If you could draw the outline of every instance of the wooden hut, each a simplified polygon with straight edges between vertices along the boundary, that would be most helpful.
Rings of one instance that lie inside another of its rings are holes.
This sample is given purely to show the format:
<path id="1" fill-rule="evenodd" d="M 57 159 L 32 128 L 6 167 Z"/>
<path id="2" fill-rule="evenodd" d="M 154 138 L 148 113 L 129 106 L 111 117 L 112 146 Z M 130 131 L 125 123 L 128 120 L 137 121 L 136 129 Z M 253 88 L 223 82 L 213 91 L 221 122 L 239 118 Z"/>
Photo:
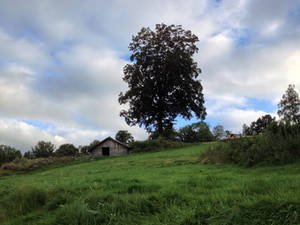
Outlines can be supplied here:
<path id="1" fill-rule="evenodd" d="M 91 154 L 95 155 L 112 156 L 125 155 L 129 153 L 130 146 L 129 148 L 129 146 L 110 137 L 108 137 L 100 142 L 100 143 L 94 146 L 91 150 Z"/>

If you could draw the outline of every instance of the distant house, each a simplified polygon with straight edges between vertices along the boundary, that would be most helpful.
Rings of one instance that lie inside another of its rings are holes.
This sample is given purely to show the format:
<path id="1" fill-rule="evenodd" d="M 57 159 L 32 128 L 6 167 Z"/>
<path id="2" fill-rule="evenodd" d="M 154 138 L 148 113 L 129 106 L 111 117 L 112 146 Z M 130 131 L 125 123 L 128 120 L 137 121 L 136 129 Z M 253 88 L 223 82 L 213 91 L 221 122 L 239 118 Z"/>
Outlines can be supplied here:
<path id="1" fill-rule="evenodd" d="M 91 150 L 91 154 L 95 155 L 112 156 L 125 155 L 129 153 L 130 146 L 129 148 L 129 146 L 110 137 L 108 137 L 100 142 L 100 143 L 94 146 Z"/>

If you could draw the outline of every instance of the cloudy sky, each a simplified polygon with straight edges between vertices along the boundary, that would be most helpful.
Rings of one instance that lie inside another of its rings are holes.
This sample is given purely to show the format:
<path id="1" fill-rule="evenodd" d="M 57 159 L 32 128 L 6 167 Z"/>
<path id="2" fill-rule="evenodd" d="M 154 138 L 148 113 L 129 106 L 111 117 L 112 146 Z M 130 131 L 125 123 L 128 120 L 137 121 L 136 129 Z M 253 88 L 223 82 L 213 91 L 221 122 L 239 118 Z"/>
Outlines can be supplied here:
<path id="1" fill-rule="evenodd" d="M 127 86 L 122 80 L 122 69 L 127 62 L 130 54 L 128 48 L 132 35 L 136 34 L 142 27 L 154 27 L 156 23 L 179 24 L 185 29 L 189 29 L 199 37 L 199 52 L 195 57 L 202 71 L 201 78 L 204 89 L 208 116 L 206 120 L 212 127 L 217 124 L 222 124 L 226 129 L 239 132 L 243 123 L 248 123 L 267 113 L 276 114 L 278 102 L 290 83 L 295 84 L 298 91 L 300 90 L 300 0 L 163 0 L 127 0 L 114 0 L 110 1 L 96 0 L 0 0 L 0 144 L 7 144 L 23 150 L 28 150 L 40 140 L 47 140 L 59 145 L 66 142 L 78 145 L 89 144 L 92 140 L 114 135 L 120 129 L 128 129 L 136 139 L 144 139 L 148 136 L 143 129 L 136 127 L 128 127 L 119 114 L 122 108 L 117 101 L 119 92 L 126 90 Z M 178 118 L 176 128 L 198 120 L 185 121 Z"/>

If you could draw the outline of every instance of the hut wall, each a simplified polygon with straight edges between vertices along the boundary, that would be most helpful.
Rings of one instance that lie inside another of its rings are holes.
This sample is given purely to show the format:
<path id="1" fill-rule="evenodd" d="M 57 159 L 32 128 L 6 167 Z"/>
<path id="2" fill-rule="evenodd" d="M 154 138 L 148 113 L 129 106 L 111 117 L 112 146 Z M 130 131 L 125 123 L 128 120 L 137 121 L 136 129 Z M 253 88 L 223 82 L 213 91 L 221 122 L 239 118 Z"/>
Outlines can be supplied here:
<path id="1" fill-rule="evenodd" d="M 109 147 L 110 156 L 113 156 L 124 155 L 128 154 L 128 149 L 124 146 L 117 143 L 111 140 L 108 140 L 103 143 L 95 148 L 93 152 L 94 155 L 102 155 L 102 148 L 105 147 Z"/>

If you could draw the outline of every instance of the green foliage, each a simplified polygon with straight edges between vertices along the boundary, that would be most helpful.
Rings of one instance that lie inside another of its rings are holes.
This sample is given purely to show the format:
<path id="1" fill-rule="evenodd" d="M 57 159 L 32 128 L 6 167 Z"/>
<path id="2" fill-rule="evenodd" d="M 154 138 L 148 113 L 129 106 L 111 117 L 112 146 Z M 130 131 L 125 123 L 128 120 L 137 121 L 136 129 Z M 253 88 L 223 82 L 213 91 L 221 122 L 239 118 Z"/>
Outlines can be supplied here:
<path id="1" fill-rule="evenodd" d="M 300 101 L 298 93 L 295 90 L 295 85 L 289 85 L 288 89 L 287 89 L 285 94 L 283 95 L 281 100 L 279 104 L 278 105 L 279 108 L 277 112 L 279 116 L 280 117 L 281 117 L 283 121 L 290 123 L 300 123 Z"/>
<path id="2" fill-rule="evenodd" d="M 133 64 L 127 64 L 124 68 L 124 80 L 128 85 L 129 90 L 119 95 L 119 104 L 125 104 L 129 103 L 129 109 L 120 112 L 120 116 L 124 117 L 127 124 L 132 126 L 137 125 L 144 127 L 150 132 L 156 130 L 161 137 L 165 130 L 170 130 L 176 117 L 180 115 L 184 118 L 189 119 L 194 115 L 198 118 L 204 119 L 206 115 L 206 110 L 204 106 L 203 88 L 198 77 L 201 71 L 192 56 L 199 51 L 195 43 L 199 40 L 191 31 L 182 29 L 182 27 L 173 25 L 157 24 L 154 32 L 149 28 L 142 28 L 140 32 L 132 38 L 129 48 L 132 53 L 130 59 Z"/>
<path id="3" fill-rule="evenodd" d="M 115 137 L 116 139 L 117 140 L 123 143 L 128 144 L 134 141 L 134 139 L 132 135 L 126 130 L 119 130 L 116 135 Z"/>
<path id="4" fill-rule="evenodd" d="M 243 134 L 246 135 L 255 135 L 263 133 L 271 123 L 275 122 L 275 117 L 272 118 L 272 116 L 268 114 L 259 118 L 255 121 L 253 121 L 249 127 L 245 124 L 243 126 Z"/>
<path id="5" fill-rule="evenodd" d="M 17 158 L 21 158 L 22 156 L 20 151 L 15 149 L 15 148 L 5 145 L 0 145 L 0 165 L 4 163 L 12 161 Z"/>
<path id="6" fill-rule="evenodd" d="M 160 137 L 162 137 L 170 141 L 178 141 L 179 139 L 177 131 L 172 127 L 171 128 L 167 128 L 163 130 L 163 131 L 159 133 L 159 131 L 157 129 L 153 131 L 152 130 L 150 136 L 149 134 L 149 139 L 152 140 L 156 139 Z"/>
<path id="7" fill-rule="evenodd" d="M 165 149 L 175 148 L 179 148 L 185 146 L 186 144 L 176 141 L 172 141 L 168 140 L 163 137 L 159 137 L 159 138 L 151 140 L 139 141 L 137 141 L 130 143 L 131 150 L 130 151 L 131 153 L 148 152 L 160 150 Z"/>
<path id="8" fill-rule="evenodd" d="M 227 142 L 221 143 L 210 148 L 201 155 L 201 159 L 207 162 L 218 163 L 233 163 L 248 166 L 252 166 L 260 163 L 279 164 L 288 163 L 300 158 L 300 124 L 293 124 L 295 125 L 274 122 L 271 123 L 263 134 L 247 138 L 239 138 L 231 140 L 227 140 Z"/>
<path id="9" fill-rule="evenodd" d="M 47 193 L 43 190 L 35 187 L 29 186 L 20 186 L 11 194 L 5 197 L 5 199 L 3 202 L 5 208 L 8 216 L 10 217 L 16 215 L 22 215 L 28 213 L 45 205 L 47 196 Z"/>
<path id="10" fill-rule="evenodd" d="M 181 141 L 189 143 L 198 142 L 206 142 L 213 141 L 214 139 L 214 137 L 210 130 L 208 125 L 204 122 L 197 122 L 199 123 L 194 123 L 190 125 L 188 125 L 184 127 L 179 129 L 178 134 L 179 137 Z"/>
<path id="11" fill-rule="evenodd" d="M 36 146 L 33 147 L 32 151 L 35 157 L 38 158 L 44 158 L 48 157 L 53 156 L 53 154 L 55 150 L 55 145 L 50 142 L 43 141 L 39 141 Z"/>
<path id="12" fill-rule="evenodd" d="M 94 147 L 95 146 L 101 142 L 99 140 L 95 140 L 88 145 L 84 146 L 80 146 L 79 149 L 79 150 L 81 154 L 87 154 L 91 152 L 91 151 Z"/>
<path id="13" fill-rule="evenodd" d="M 76 156 L 79 152 L 79 150 L 72 144 L 64 144 L 62 145 L 56 150 L 55 154 L 58 156 Z"/>

